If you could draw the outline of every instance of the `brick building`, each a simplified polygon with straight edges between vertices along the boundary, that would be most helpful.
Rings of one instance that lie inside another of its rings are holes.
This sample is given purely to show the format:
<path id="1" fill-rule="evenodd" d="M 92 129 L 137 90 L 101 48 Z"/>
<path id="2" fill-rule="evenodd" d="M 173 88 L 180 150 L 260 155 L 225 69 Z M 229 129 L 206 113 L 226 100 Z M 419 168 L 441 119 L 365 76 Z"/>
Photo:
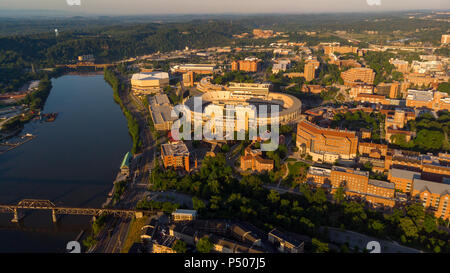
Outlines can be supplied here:
<path id="1" fill-rule="evenodd" d="M 395 184 L 395 188 L 405 193 L 410 193 L 412 190 L 413 182 L 414 178 L 420 178 L 422 173 L 408 170 L 393 168 L 389 170 L 388 176 L 388 180 Z"/>
<path id="2" fill-rule="evenodd" d="M 412 197 L 417 201 L 422 203 L 425 208 L 430 210 L 434 213 L 436 217 L 446 219 L 450 219 L 450 210 L 449 206 L 450 200 L 450 185 L 448 184 L 439 183 L 418 179 L 414 179 L 413 186 Z"/>
<path id="3" fill-rule="evenodd" d="M 358 151 L 360 155 L 369 157 L 374 158 L 378 158 L 385 157 L 387 154 L 388 147 L 384 144 L 380 144 L 367 142 L 359 142 L 358 147 Z"/>
<path id="4" fill-rule="evenodd" d="M 274 165 L 274 161 L 269 159 L 264 159 L 262 156 L 262 151 L 259 149 L 252 150 L 250 147 L 247 147 L 243 156 L 241 156 L 241 165 L 240 165 L 242 170 L 246 170 L 250 169 L 253 171 L 260 172 L 265 171 L 269 171 L 273 170 Z"/>
<path id="5" fill-rule="evenodd" d="M 234 71 L 254 72 L 258 72 L 261 68 L 261 60 L 256 58 L 246 58 L 245 60 L 233 61 L 231 64 L 231 70 Z"/>
<path id="6" fill-rule="evenodd" d="M 324 51 L 325 55 L 330 55 L 334 53 L 345 54 L 350 53 L 357 54 L 358 52 L 358 47 L 348 46 L 340 46 L 340 44 L 338 43 L 333 43 L 335 44 L 330 44 L 323 46 Z"/>
<path id="7" fill-rule="evenodd" d="M 351 98 L 355 98 L 356 97 L 360 94 L 373 94 L 373 90 L 374 90 L 373 86 L 369 85 L 359 85 L 352 87 L 350 90 L 349 95 Z"/>
<path id="8" fill-rule="evenodd" d="M 297 127 L 297 147 L 302 151 L 311 155 L 314 161 L 334 162 L 335 160 L 340 158 L 345 159 L 351 159 L 356 157 L 358 145 L 358 139 L 356 132 L 344 130 L 327 129 L 318 126 L 307 121 L 301 121 Z"/>
<path id="9" fill-rule="evenodd" d="M 406 99 L 406 106 L 414 108 L 426 108 L 437 111 L 444 110 L 450 110 L 450 98 L 447 93 L 436 91 L 429 91 L 415 90 L 409 89 Z"/>
<path id="10" fill-rule="evenodd" d="M 395 204 L 395 185 L 392 183 L 384 181 L 369 179 L 369 172 L 348 168 L 333 166 L 331 170 L 329 169 L 314 167 L 310 167 L 307 174 L 307 182 L 317 185 L 321 185 L 330 188 L 333 193 L 337 188 L 341 187 L 344 189 L 346 196 L 355 196 L 361 198 L 370 203 L 375 204 L 380 204 L 384 206 L 393 207 Z"/>
<path id="11" fill-rule="evenodd" d="M 369 68 L 352 68 L 348 70 L 341 73 L 341 76 L 344 81 L 344 84 L 348 86 L 354 86 L 362 84 L 365 84 L 372 85 L 374 81 L 375 76 L 375 72 L 371 69 Z"/>
<path id="12" fill-rule="evenodd" d="M 186 145 L 182 142 L 176 142 L 178 143 L 164 144 L 161 145 L 161 157 L 165 168 L 172 167 L 176 169 L 183 169 L 190 172 L 190 167 L 189 162 L 190 154 L 188 149 Z"/>

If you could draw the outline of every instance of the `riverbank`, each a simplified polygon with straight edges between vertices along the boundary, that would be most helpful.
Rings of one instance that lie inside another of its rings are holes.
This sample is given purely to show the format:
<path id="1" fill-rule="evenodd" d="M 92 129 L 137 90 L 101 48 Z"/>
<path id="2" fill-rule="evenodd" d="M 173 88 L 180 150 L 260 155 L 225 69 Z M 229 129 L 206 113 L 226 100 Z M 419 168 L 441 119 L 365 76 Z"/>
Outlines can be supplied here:
<path id="1" fill-rule="evenodd" d="M 122 110 L 127 120 L 128 125 L 129 133 L 132 138 L 133 144 L 131 151 L 134 156 L 141 148 L 142 144 L 139 136 L 140 132 L 139 125 L 137 121 L 132 115 L 130 111 L 125 107 L 119 93 L 124 91 L 125 85 L 120 83 L 120 79 L 113 70 L 109 69 L 104 69 L 104 78 L 107 83 L 109 83 L 113 90 L 113 94 L 114 100 L 118 103 Z"/>

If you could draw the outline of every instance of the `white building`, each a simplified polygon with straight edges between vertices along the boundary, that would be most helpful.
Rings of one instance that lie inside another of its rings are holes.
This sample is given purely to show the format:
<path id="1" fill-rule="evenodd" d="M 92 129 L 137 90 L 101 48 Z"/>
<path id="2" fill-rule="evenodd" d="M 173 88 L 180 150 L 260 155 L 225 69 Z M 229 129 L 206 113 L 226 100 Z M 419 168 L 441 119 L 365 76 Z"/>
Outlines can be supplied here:
<path id="1" fill-rule="evenodd" d="M 161 88 L 169 86 L 169 74 L 166 72 L 147 72 L 134 74 L 133 75 L 131 80 L 132 90 L 136 95 L 146 95 L 154 93 L 159 92 Z"/>

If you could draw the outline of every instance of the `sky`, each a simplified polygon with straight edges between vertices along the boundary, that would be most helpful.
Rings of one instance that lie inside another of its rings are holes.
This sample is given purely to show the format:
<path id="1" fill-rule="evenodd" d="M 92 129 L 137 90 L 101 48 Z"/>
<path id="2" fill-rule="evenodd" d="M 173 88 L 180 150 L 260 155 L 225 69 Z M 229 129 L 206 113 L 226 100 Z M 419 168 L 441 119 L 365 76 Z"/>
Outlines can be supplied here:
<path id="1" fill-rule="evenodd" d="M 426 9 L 433 10 L 450 10 L 450 0 L 0 0 L 0 10 L 4 11 L 9 9 L 18 10 L 60 10 L 79 13 L 95 14 L 122 15 L 149 14 L 188 14 L 193 13 L 208 14 L 213 13 L 217 14 L 224 13 L 305 13 L 332 12 L 358 12 L 412 10 Z M 67 3 L 76 3 L 73 6 Z M 78 1 L 81 5 L 75 5 Z"/>

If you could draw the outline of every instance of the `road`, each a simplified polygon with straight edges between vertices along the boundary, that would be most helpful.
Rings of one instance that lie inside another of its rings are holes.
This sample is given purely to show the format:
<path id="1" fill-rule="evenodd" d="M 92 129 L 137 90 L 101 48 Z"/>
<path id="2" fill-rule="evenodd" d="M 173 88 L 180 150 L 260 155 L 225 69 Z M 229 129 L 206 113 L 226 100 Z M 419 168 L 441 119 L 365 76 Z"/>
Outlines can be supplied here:
<path id="1" fill-rule="evenodd" d="M 148 117 L 149 119 L 148 111 L 142 102 L 127 91 L 118 92 L 124 105 L 138 122 L 140 130 L 140 139 L 142 143 L 141 153 L 135 156 L 131 165 L 132 178 L 120 200 L 114 207 L 125 209 L 134 209 L 139 201 L 149 194 L 147 187 L 149 180 L 149 171 L 154 166 L 154 162 L 158 147 L 157 143 L 154 139 L 149 126 Z M 98 253 L 121 253 L 122 245 L 126 238 L 131 221 L 131 219 L 113 218 L 107 218 L 105 226 L 97 237 L 98 242 L 94 248 L 88 251 Z M 129 83 L 127 78 L 121 78 L 121 81 L 128 87 Z M 127 87 L 125 90 L 129 90 Z"/>

